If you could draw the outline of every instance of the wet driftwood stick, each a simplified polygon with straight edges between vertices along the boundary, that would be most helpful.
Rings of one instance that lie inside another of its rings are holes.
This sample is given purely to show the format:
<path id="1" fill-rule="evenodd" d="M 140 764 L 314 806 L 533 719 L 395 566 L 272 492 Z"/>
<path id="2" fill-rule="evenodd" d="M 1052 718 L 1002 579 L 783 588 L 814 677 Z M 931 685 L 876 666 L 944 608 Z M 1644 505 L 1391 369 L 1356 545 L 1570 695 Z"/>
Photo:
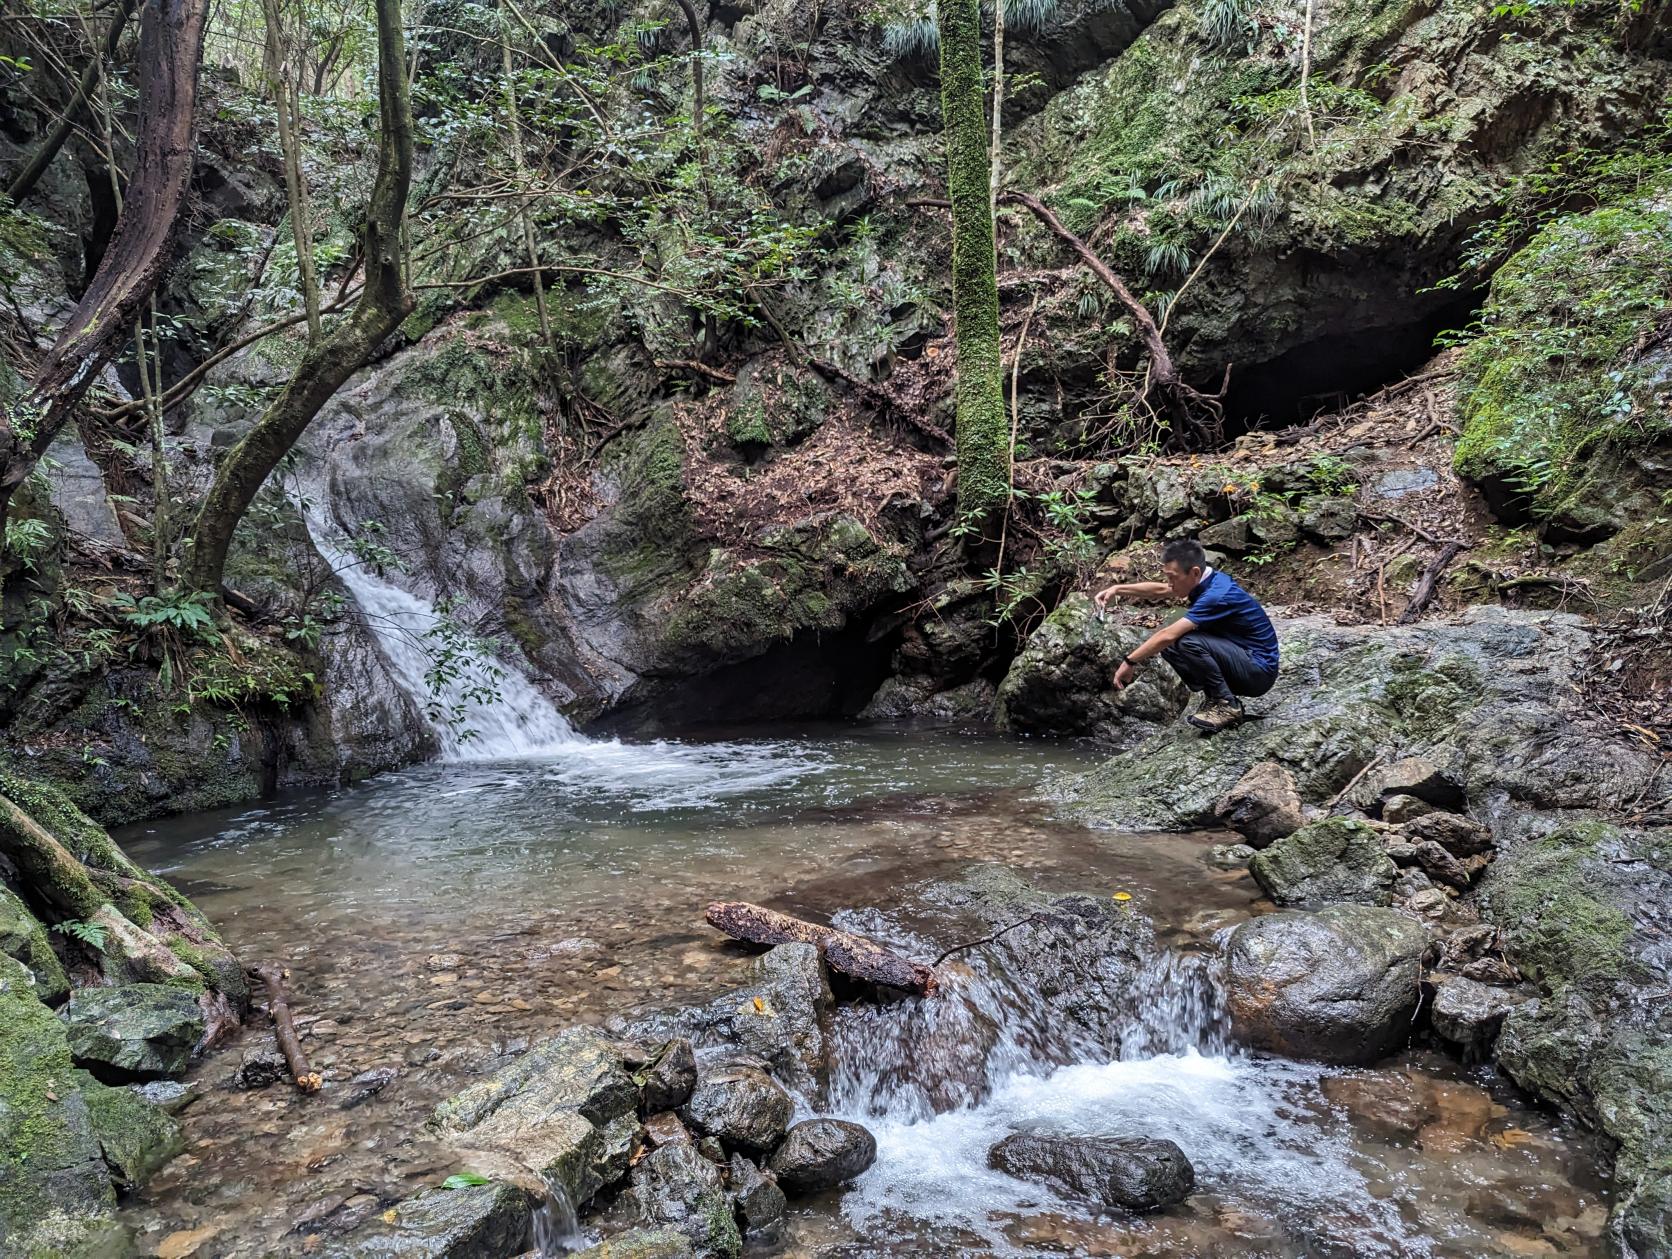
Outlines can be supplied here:
<path id="1" fill-rule="evenodd" d="M 274 1026 L 275 1037 L 288 1064 L 297 1087 L 305 1092 L 319 1091 L 322 1081 L 321 1076 L 310 1068 L 297 1036 L 284 986 L 285 972 L 275 964 L 267 963 L 253 968 L 251 973 L 261 980 L 266 988 L 270 1013 Z"/>
<path id="2" fill-rule="evenodd" d="M 744 902 L 714 902 L 705 910 L 706 921 L 732 938 L 769 945 L 797 942 L 814 944 L 831 968 L 852 977 L 928 995 L 938 986 L 933 967 L 900 957 L 864 937 L 795 918 L 780 912 Z"/>

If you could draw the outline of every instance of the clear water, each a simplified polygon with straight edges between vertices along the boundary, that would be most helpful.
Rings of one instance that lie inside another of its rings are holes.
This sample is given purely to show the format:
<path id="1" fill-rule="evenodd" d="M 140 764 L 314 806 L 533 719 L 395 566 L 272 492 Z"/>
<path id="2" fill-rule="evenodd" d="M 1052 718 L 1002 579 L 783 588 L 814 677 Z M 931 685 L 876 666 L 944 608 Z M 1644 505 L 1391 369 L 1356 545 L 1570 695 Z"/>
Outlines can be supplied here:
<path id="1" fill-rule="evenodd" d="M 674 744 L 573 743 L 544 758 L 424 766 L 327 795 L 152 825 L 123 836 L 131 854 L 186 886 L 248 961 L 275 957 L 290 966 L 305 1043 L 327 1086 L 313 1099 L 279 1087 L 249 1094 L 225 1087 L 244 1045 L 224 1050 L 198 1072 L 207 1095 L 187 1112 L 189 1152 L 157 1178 L 133 1214 L 149 1246 L 178 1230 L 215 1228 L 200 1257 L 328 1253 L 337 1231 L 462 1168 L 421 1133 L 432 1104 L 541 1035 L 639 1006 L 701 999 L 734 982 L 748 958 L 701 923 L 708 900 L 737 896 L 840 919 L 924 954 L 931 948 L 910 887 L 981 861 L 1000 862 L 1053 889 L 1130 894 L 1133 911 L 1155 919 L 1155 949 L 1132 988 L 1118 1055 L 1074 1035 L 979 950 L 963 956 L 936 1004 L 845 1008 L 836 1018 L 833 1106 L 877 1132 L 879 1161 L 854 1188 L 794 1206 L 786 1254 L 1052 1254 L 1202 1256 L 1601 1254 L 1602 1201 L 1584 1147 L 1481 1070 L 1414 1055 L 1374 1071 L 1344 1071 L 1242 1056 L 1226 1048 L 1209 969 L 1214 933 L 1254 912 L 1256 893 L 1246 876 L 1213 870 L 1200 859 L 1212 837 L 1114 835 L 1053 820 L 1049 784 L 1090 755 L 1071 747 L 916 734 L 828 729 Z M 1099 1216 L 986 1168 L 986 1149 L 1019 1127 L 1172 1137 L 1196 1163 L 1199 1190 L 1185 1206 L 1157 1217 Z M 933 1086 L 953 1069 L 924 1046 L 941 1045 L 977 1085 L 946 1096 Z M 393 1070 L 393 1081 L 363 1101 L 355 1078 Z M 973 1056 L 957 1049 L 995 1020 L 1002 1028 Z"/>

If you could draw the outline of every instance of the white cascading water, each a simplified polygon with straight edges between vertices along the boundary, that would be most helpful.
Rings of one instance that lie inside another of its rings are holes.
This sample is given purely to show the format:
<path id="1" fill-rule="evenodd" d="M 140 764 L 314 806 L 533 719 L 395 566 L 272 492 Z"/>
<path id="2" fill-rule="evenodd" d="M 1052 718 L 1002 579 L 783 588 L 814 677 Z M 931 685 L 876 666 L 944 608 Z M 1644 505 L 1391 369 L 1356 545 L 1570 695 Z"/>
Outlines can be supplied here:
<path id="1" fill-rule="evenodd" d="M 434 679 L 437 628 L 443 619 L 431 604 L 373 573 L 368 566 L 333 545 L 330 530 L 310 514 L 309 527 L 317 548 L 351 593 L 388 666 L 391 678 L 424 717 L 434 734 L 442 761 L 462 761 L 542 757 L 588 742 L 514 664 L 504 660 L 457 660 L 453 676 Z"/>

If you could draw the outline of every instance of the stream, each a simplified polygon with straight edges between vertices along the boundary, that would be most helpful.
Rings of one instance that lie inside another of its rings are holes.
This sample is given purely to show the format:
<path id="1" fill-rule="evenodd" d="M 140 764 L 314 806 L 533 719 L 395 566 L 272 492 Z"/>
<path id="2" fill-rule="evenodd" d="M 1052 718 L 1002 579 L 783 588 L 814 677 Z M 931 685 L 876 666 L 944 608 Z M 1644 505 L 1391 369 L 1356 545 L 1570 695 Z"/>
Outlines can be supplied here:
<path id="1" fill-rule="evenodd" d="M 748 958 L 700 922 L 706 901 L 740 895 L 816 915 L 868 907 L 853 923 L 909 943 L 913 913 L 901 895 L 910 882 L 997 861 L 1052 889 L 1127 893 L 1158 925 L 1156 965 L 1136 989 L 1118 1057 L 1087 1044 L 1036 1048 L 1021 1034 L 982 1061 L 986 1094 L 977 1105 L 938 1110 L 923 1094 L 932 1059 L 902 1065 L 890 1007 L 847 1007 L 833 1028 L 835 1109 L 871 1126 L 881 1146 L 877 1164 L 849 1191 L 793 1205 L 788 1252 L 1155 1255 L 1598 1255 L 1605 1207 L 1586 1144 L 1519 1099 L 1489 1070 L 1413 1053 L 1373 1070 L 1342 1070 L 1241 1055 L 1226 1049 L 1204 968 L 1214 932 L 1250 914 L 1258 894 L 1250 879 L 1203 863 L 1210 837 L 1104 834 L 1052 819 L 1051 784 L 1091 755 L 1081 749 L 930 733 L 817 728 L 792 734 L 644 745 L 577 741 L 555 756 L 419 766 L 339 792 L 151 824 L 122 836 L 130 853 L 191 893 L 245 959 L 281 958 L 290 966 L 305 1045 L 327 1082 L 320 1096 L 231 1087 L 243 1050 L 270 1043 L 261 1021 L 196 1071 L 204 1096 L 185 1112 L 189 1150 L 149 1184 L 132 1215 L 152 1243 L 178 1230 L 214 1229 L 199 1256 L 309 1254 L 393 1200 L 461 1169 L 421 1129 L 433 1104 L 547 1033 L 637 1007 L 701 1001 L 737 980 Z M 1199 1190 L 1184 1207 L 1157 1217 L 1096 1218 L 986 1167 L 985 1149 L 1018 1126 L 1170 1137 L 1195 1161 Z M 974 981 L 941 997 L 956 1018 L 985 1012 L 1022 1031 L 1051 1021 L 974 966 Z"/>
<path id="2" fill-rule="evenodd" d="M 1159 1257 L 1601 1255 L 1606 1206 L 1589 1143 L 1530 1105 L 1491 1070 L 1416 1051 L 1371 1069 L 1329 1068 L 1246 1054 L 1229 1045 L 1214 976 L 1215 936 L 1260 909 L 1252 879 L 1203 861 L 1218 836 L 1102 833 L 1055 817 L 1052 802 L 1098 754 L 1089 747 L 852 726 L 713 733 L 676 742 L 633 743 L 580 736 L 530 681 L 508 667 L 486 699 L 468 671 L 431 695 L 423 646 L 436 614 L 419 596 L 352 566 L 342 573 L 397 685 L 430 717 L 442 759 L 345 789 L 135 827 L 119 836 L 130 854 L 189 893 L 245 961 L 279 960 L 289 967 L 298 1028 L 324 1091 L 237 1087 L 240 1063 L 272 1046 L 262 1019 L 195 1069 L 199 1097 L 184 1113 L 188 1151 L 152 1180 L 128 1212 L 145 1248 L 206 1258 L 337 1253 L 341 1236 L 398 1199 L 465 1169 L 422 1128 L 436 1102 L 566 1026 L 706 999 L 741 982 L 750 956 L 701 922 L 709 900 L 747 898 L 872 934 L 915 956 L 933 957 L 923 886 L 1000 865 L 1043 890 L 1112 897 L 1138 915 L 1139 950 L 1086 1033 L 1003 968 L 997 946 L 967 951 L 932 1000 L 841 1005 L 831 1018 L 831 1111 L 866 1124 L 878 1138 L 878 1161 L 849 1189 L 792 1203 L 785 1255 L 1068 1254 Z M 987 1166 L 987 1149 L 1018 1129 L 1174 1139 L 1194 1163 L 1198 1187 L 1185 1204 L 1156 1216 L 1096 1215 Z"/>

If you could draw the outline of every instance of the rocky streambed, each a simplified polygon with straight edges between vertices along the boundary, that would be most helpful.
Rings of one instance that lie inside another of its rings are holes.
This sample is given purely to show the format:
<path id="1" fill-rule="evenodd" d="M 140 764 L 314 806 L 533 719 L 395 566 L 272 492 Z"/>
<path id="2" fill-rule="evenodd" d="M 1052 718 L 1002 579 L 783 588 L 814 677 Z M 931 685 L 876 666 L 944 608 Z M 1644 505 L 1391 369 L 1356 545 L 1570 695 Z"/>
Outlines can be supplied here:
<path id="1" fill-rule="evenodd" d="M 584 759 L 426 768 L 338 795 L 127 840 L 134 852 L 183 883 L 247 955 L 286 955 L 321 1093 L 306 1097 L 277 1082 L 261 1025 L 193 1070 L 180 1120 L 186 1152 L 153 1177 L 128 1215 L 140 1253 L 183 1256 L 295 1254 L 504 1256 L 599 1246 L 598 1254 L 866 1254 L 1353 1255 L 1605 1254 L 1609 1204 L 1598 1174 L 1607 1149 L 1535 1105 L 1447 1026 L 1432 995 L 1432 948 L 1456 928 L 1392 902 L 1399 873 L 1369 903 L 1276 912 L 1225 831 L 1167 835 L 1103 829 L 1061 816 L 1089 804 L 1101 758 L 1066 746 L 853 732 L 804 738 L 640 749 L 641 775 L 621 773 L 628 744 Z M 806 945 L 751 954 L 700 925 L 701 904 L 743 892 L 800 915 L 827 919 L 925 961 L 965 944 L 940 964 L 942 990 L 925 1000 L 865 988 L 830 974 Z M 1314 948 L 1309 991 L 1272 975 L 1292 948 Z M 1247 999 L 1276 987 L 1285 1001 L 1258 1006 L 1287 1039 L 1261 1040 Z M 1354 822 L 1392 852 L 1394 823 L 1369 816 Z M 1297 787 L 1296 822 L 1320 811 Z"/>

